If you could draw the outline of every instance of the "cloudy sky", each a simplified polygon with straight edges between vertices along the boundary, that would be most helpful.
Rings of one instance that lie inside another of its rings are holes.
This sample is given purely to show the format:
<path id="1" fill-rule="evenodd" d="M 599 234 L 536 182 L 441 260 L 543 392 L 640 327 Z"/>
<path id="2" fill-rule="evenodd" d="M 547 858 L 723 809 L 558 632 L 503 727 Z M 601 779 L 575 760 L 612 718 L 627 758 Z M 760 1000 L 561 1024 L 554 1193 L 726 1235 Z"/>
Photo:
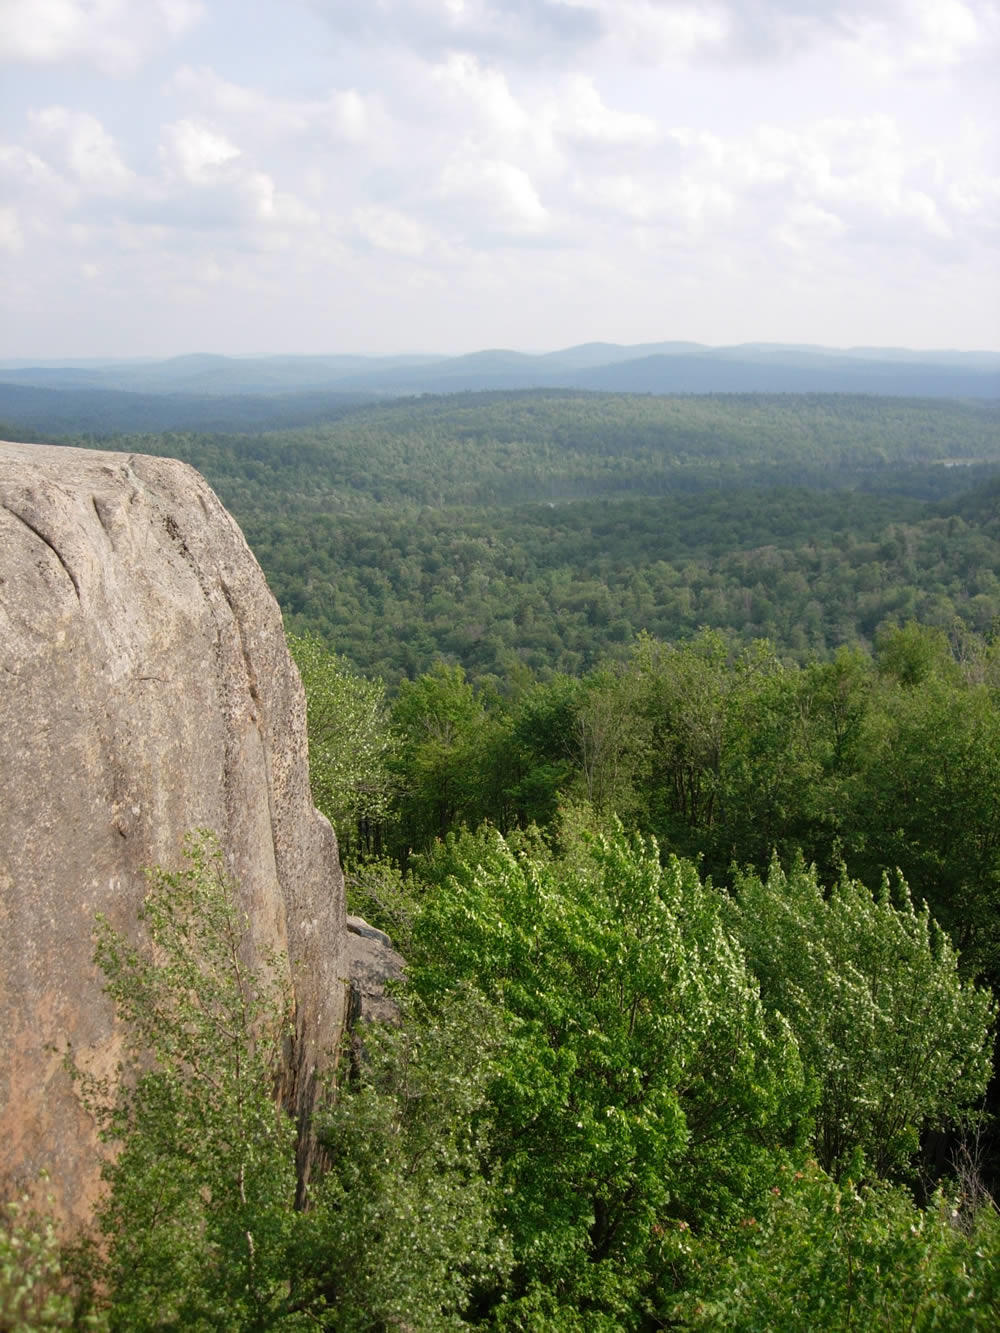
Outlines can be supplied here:
<path id="1" fill-rule="evenodd" d="M 466 351 L 499 345 L 539 351 L 594 339 L 627 342 L 685 338 L 716 344 L 755 340 L 1000 349 L 1000 0 L 276 0 L 0 0 L 0 357 L 343 352 Z"/>

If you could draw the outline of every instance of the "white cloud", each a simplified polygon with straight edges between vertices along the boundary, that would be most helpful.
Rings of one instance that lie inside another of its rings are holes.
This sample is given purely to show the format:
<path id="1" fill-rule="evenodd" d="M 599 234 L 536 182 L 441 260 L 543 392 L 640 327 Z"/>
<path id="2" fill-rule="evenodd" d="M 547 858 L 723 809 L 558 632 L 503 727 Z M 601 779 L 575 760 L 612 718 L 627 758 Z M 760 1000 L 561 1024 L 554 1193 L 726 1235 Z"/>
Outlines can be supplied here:
<path id="1" fill-rule="evenodd" d="M 637 222 L 645 222 L 651 220 L 659 210 L 659 202 L 653 190 L 644 182 L 626 174 L 616 174 L 579 180 L 576 184 L 577 199 L 581 206 L 589 205 Z"/>
<path id="2" fill-rule="evenodd" d="M 480 235 L 491 236 L 498 234 L 515 237 L 535 235 L 546 229 L 550 216 L 542 202 L 529 175 L 518 166 L 506 161 L 457 155 L 446 163 L 439 176 L 438 189 L 445 198 L 463 206 L 464 216 L 453 216 L 454 222 L 469 222 Z"/>
<path id="3" fill-rule="evenodd" d="M 862 56 L 877 73 L 887 77 L 898 70 L 919 73 L 951 70 L 989 46 L 995 47 L 998 34 L 997 7 L 988 3 L 968 3 L 963 0 L 900 0 L 896 6 L 887 4 L 868 13 L 862 8 L 850 21 L 849 28 Z"/>
<path id="4" fill-rule="evenodd" d="M 313 209 L 304 204 L 293 194 L 279 190 L 270 175 L 259 171 L 251 171 L 239 180 L 240 187 L 245 190 L 260 221 L 293 227 L 310 226 L 320 222 L 319 214 Z"/>
<path id="5" fill-rule="evenodd" d="M 279 137 L 318 134 L 347 143 L 359 143 L 369 135 L 378 113 L 369 99 L 365 98 L 354 89 L 332 90 L 324 98 L 296 99 L 276 96 L 259 89 L 229 81 L 209 67 L 183 66 L 169 83 L 169 90 L 188 104 L 194 103 L 230 125 L 268 141 Z"/>
<path id="6" fill-rule="evenodd" d="M 18 253 L 24 248 L 24 240 L 17 214 L 12 207 L 0 206 L 0 250 L 5 250 L 11 253 Z"/>
<path id="7" fill-rule="evenodd" d="M 547 81 L 540 90 L 533 87 L 520 98 L 516 97 L 504 72 L 494 66 L 485 66 L 472 54 L 452 52 L 445 61 L 431 69 L 429 94 L 439 93 L 452 117 L 448 123 L 461 126 L 467 149 L 488 158 L 516 159 L 523 168 L 558 172 L 565 169 L 567 153 L 580 148 L 617 151 L 649 149 L 660 135 L 655 120 L 648 115 L 615 109 L 606 103 L 591 76 L 578 72 L 565 75 L 553 87 Z"/>
<path id="8" fill-rule="evenodd" d="M 176 39 L 195 25 L 205 12 L 200 0 L 4 0 L 0 8 L 0 61 L 38 65 L 77 63 L 93 65 L 106 74 L 123 75 L 132 73 L 167 40 Z"/>
<path id="9" fill-rule="evenodd" d="M 84 190 L 96 193 L 118 194 L 130 189 L 135 177 L 121 158 L 116 141 L 96 117 L 89 113 L 60 106 L 51 106 L 30 114 L 29 121 L 33 130 L 40 140 L 52 145 L 61 165 Z"/>
<path id="10" fill-rule="evenodd" d="M 439 86 L 449 101 L 461 105 L 463 115 L 471 115 L 475 121 L 503 137 L 523 135 L 530 131 L 532 122 L 530 117 L 511 93 L 506 77 L 499 69 L 484 67 L 473 54 L 452 51 L 445 62 L 433 68 L 430 79 Z"/>
<path id="11" fill-rule="evenodd" d="M 515 0 L 383 0 L 362 4 L 354 0 L 310 0 L 342 36 L 360 43 L 378 42 L 431 55 L 457 51 L 494 59 L 514 60 L 527 67 L 565 67 L 566 61 L 602 50 L 618 52 L 639 63 L 677 66 L 695 60 L 728 60 L 751 65 L 781 63 L 812 49 L 829 52 L 834 45 L 854 50 L 869 63 L 882 68 L 950 68 L 969 58 L 980 58 L 984 41 L 995 47 L 999 36 L 996 0 Z"/>
<path id="12" fill-rule="evenodd" d="M 20 145 L 0 145 L 0 182 L 7 197 L 21 196 L 37 207 L 41 203 L 63 207 L 68 206 L 75 196 L 75 191 L 36 153 Z"/>
<path id="13" fill-rule="evenodd" d="M 520 340 L 542 343 L 560 319 L 604 337 L 599 302 L 624 338 L 634 310 L 693 319 L 711 290 L 719 322 L 743 302 L 744 328 L 777 300 L 778 276 L 792 269 L 816 295 L 815 312 L 847 310 L 844 292 L 904 290 L 948 291 L 944 277 L 988 305 L 1000 241 L 1000 189 L 993 87 L 983 75 L 1000 59 L 997 0 L 367 0 L 210 0 L 0 0 L 0 55 L 35 66 L 12 74 L 0 136 L 0 246 L 22 246 L 32 262 L 6 265 L 28 293 L 19 309 L 63 310 L 62 289 L 120 292 L 127 312 L 133 289 L 171 309 L 174 287 L 186 283 L 190 302 L 217 302 L 214 327 L 241 330 L 235 309 L 251 312 L 258 295 L 331 309 L 330 294 L 350 289 L 371 319 L 367 344 L 432 344 L 447 318 L 451 344 L 495 341 L 490 321 L 526 322 Z M 467 281 L 471 298 L 460 309 L 421 323 L 417 291 L 449 291 Z M 156 57 L 154 76 L 106 84 L 91 72 L 130 74 Z M 164 74 L 162 56 L 186 33 L 174 75 Z M 685 313 L 662 297 L 666 290 L 691 296 Z M 315 14 L 325 13 L 338 32 L 324 31 Z"/>
<path id="14" fill-rule="evenodd" d="M 731 37 L 732 23 L 725 4 L 658 3 L 654 0 L 594 0 L 594 8 L 600 14 L 612 44 L 624 47 L 635 57 L 645 62 L 675 64 L 723 47 Z"/>
<path id="15" fill-rule="evenodd" d="M 789 208 L 785 219 L 775 230 L 775 238 L 782 244 L 796 251 L 805 252 L 812 250 L 818 245 L 837 240 L 845 234 L 846 224 L 835 214 L 812 203 L 795 203 Z"/>
<path id="16" fill-rule="evenodd" d="M 950 227 L 923 183 L 926 149 L 906 143 L 898 123 L 885 115 L 860 119 L 828 118 L 807 129 L 792 146 L 791 157 L 799 192 L 813 198 L 821 208 L 831 206 L 848 225 L 852 234 L 861 237 L 892 233 L 898 240 L 945 239 L 953 235 Z"/>
<path id="17" fill-rule="evenodd" d="M 626 44 L 637 58 L 667 62 L 719 56 L 742 63 L 773 65 L 814 49 L 828 53 L 835 48 L 851 51 L 884 73 L 899 69 L 918 70 L 948 69 L 979 55 L 985 43 L 995 46 L 999 35 L 997 0 L 754 0 L 714 0 L 693 6 L 681 0 L 588 0 L 603 16 L 610 41 Z"/>
<path id="18" fill-rule="evenodd" d="M 554 129 L 575 143 L 614 149 L 651 147 L 657 140 L 660 134 L 653 119 L 646 115 L 612 109 L 604 102 L 591 77 L 583 74 L 574 74 L 566 77 L 549 113 Z"/>
<path id="19" fill-rule="evenodd" d="M 278 188 L 272 175 L 248 161 L 242 150 L 226 136 L 213 127 L 191 120 L 182 120 L 164 127 L 160 149 L 160 158 L 165 170 L 168 190 L 160 205 L 163 216 L 174 219 L 182 226 L 186 219 L 205 227 L 263 224 L 268 227 L 293 228 L 315 225 L 320 219 L 316 210 L 301 202 L 294 193 Z"/>
<path id="20" fill-rule="evenodd" d="M 609 172 L 578 170 L 573 181 L 574 208 L 580 226 L 595 211 L 608 220 L 653 229 L 649 234 L 684 245 L 708 237 L 715 246 L 752 244 L 755 236 L 762 254 L 771 238 L 787 248 L 826 250 L 859 244 L 893 249 L 914 246 L 938 257 L 987 236 L 1000 199 L 1000 180 L 983 172 L 977 156 L 968 163 L 904 131 L 890 116 L 824 118 L 795 130 L 760 125 L 741 136 L 724 137 L 679 126 L 664 132 L 664 143 L 672 145 L 675 156 L 665 169 L 659 150 L 636 160 L 629 171 Z"/>
<path id="21" fill-rule="evenodd" d="M 626 173 L 578 180 L 574 188 L 581 208 L 597 205 L 612 217 L 617 215 L 627 221 L 654 228 L 661 237 L 685 244 L 728 225 L 736 209 L 736 199 L 726 184 L 713 178 L 710 167 L 701 178 L 690 172 L 662 179 L 651 173 L 644 179 Z"/>
<path id="22" fill-rule="evenodd" d="M 426 53 L 459 50 L 518 56 L 532 63 L 550 49 L 572 49 L 600 37 L 604 21 L 597 6 L 589 0 L 384 0 L 363 4 L 353 0 L 311 0 L 312 7 L 345 36 L 392 45 L 403 45 Z"/>
<path id="23" fill-rule="evenodd" d="M 160 152 L 161 158 L 168 170 L 194 185 L 214 184 L 219 178 L 221 170 L 241 156 L 241 150 L 221 133 L 206 125 L 185 119 L 165 127 Z"/>
<path id="24" fill-rule="evenodd" d="M 354 214 L 355 227 L 362 239 L 377 248 L 399 255 L 414 257 L 423 254 L 427 247 L 428 237 L 426 230 L 419 222 L 393 209 L 375 206 L 357 209 Z"/>
<path id="25" fill-rule="evenodd" d="M 158 10 L 165 28 L 171 37 L 178 37 L 197 24 L 204 15 L 204 7 L 200 0 L 154 0 L 154 9 Z"/>

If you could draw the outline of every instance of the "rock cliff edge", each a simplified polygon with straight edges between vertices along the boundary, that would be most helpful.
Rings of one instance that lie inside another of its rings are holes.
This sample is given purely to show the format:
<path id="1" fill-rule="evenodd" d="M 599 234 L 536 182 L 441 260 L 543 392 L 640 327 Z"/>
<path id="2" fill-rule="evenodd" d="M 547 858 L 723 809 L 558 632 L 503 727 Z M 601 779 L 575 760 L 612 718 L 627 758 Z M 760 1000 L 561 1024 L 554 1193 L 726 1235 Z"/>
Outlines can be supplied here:
<path id="1" fill-rule="evenodd" d="M 239 529 L 200 475 L 181 462 L 144 456 L 0 442 L 0 1050 L 0 1189 L 30 1185 L 44 1167 L 63 1214 L 83 1219 L 96 1191 L 98 1160 L 92 1127 L 80 1111 L 58 1052 L 70 1041 L 92 1068 L 114 1071 L 119 1050 L 112 1012 L 92 960 L 94 914 L 102 911 L 117 929 L 132 933 L 145 890 L 144 867 L 180 865 L 183 837 L 198 827 L 216 832 L 250 920 L 252 949 L 278 950 L 289 959 L 299 1029 L 288 1072 L 287 1099 L 300 1113 L 309 1111 L 317 1072 L 338 1042 L 346 1008 L 343 884 L 334 834 L 309 799 L 304 694 L 286 649 L 280 612 Z M 300 1144 L 300 1165 L 306 1170 L 310 1144 Z"/>

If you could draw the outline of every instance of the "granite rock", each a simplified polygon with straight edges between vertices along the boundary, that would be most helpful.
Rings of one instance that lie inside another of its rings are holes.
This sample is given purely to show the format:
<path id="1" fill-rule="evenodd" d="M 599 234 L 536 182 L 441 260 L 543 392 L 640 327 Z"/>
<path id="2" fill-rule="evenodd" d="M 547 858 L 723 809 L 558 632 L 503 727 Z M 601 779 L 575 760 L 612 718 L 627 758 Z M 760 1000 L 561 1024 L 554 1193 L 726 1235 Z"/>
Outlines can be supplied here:
<path id="1" fill-rule="evenodd" d="M 285 644 L 280 612 L 238 527 L 198 472 L 174 459 L 0 442 L 0 1049 L 0 1189 L 27 1186 L 46 1168 L 58 1207 L 66 1217 L 85 1218 L 97 1188 L 99 1159 L 93 1127 L 79 1107 L 60 1054 L 70 1044 L 91 1070 L 114 1072 L 121 1047 L 112 1010 L 93 962 L 93 916 L 102 911 L 117 930 L 135 933 L 149 865 L 179 866 L 184 837 L 200 827 L 215 832 L 250 921 L 249 954 L 277 950 L 286 957 L 296 1005 L 296 1038 L 289 1050 L 284 1097 L 306 1127 L 319 1075 L 337 1047 L 347 1003 L 343 885 L 334 833 L 310 802 L 303 691 Z M 300 1171 L 307 1175 L 313 1145 L 305 1128 L 299 1146 Z"/>

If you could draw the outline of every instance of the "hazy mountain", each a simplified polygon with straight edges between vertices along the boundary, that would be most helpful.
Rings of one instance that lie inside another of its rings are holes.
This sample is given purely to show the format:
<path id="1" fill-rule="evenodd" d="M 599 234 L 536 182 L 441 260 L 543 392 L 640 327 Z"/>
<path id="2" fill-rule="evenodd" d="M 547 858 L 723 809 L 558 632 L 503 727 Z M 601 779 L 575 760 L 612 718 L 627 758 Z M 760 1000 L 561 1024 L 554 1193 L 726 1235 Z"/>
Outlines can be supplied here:
<path id="1" fill-rule="evenodd" d="M 572 377 L 571 386 L 596 390 L 661 394 L 706 393 L 858 393 L 914 397 L 1000 397 L 1000 366 L 992 370 L 928 362 L 898 363 L 838 357 L 816 359 L 797 354 L 784 358 L 768 357 L 652 356 L 579 372 Z"/>
<path id="2" fill-rule="evenodd" d="M 628 346 L 601 342 L 589 343 L 541 355 L 536 360 L 548 365 L 557 365 L 561 368 L 583 369 L 601 366 L 607 366 L 651 355 L 675 355 L 694 354 L 711 350 L 698 343 L 677 341 L 632 345 Z"/>
<path id="3" fill-rule="evenodd" d="M 355 398 L 534 388 L 570 388 L 639 393 L 834 392 L 933 397 L 1000 397 L 1000 353 L 867 348 L 837 349 L 809 345 L 753 343 L 718 348 L 677 341 L 628 346 L 595 342 L 537 355 L 505 349 L 488 349 L 457 357 L 422 355 L 370 357 L 348 355 L 241 358 L 199 354 L 156 360 L 0 366 L 0 384 L 44 389 L 113 391 L 152 395 L 240 396 L 250 394 L 271 398 L 290 394 L 352 394 Z M 283 423 L 299 409 L 287 404 L 263 414 Z M 172 415 L 190 415 L 179 403 Z"/>
<path id="4" fill-rule="evenodd" d="M 356 356 L 280 356 L 261 358 L 237 358 L 208 354 L 195 354 L 154 361 L 130 362 L 125 361 L 86 365 L 0 366 L 0 382 L 54 388 L 90 388 L 153 394 L 176 393 L 213 395 L 276 394 L 305 390 L 329 390 L 343 379 L 376 368 L 384 375 L 447 360 L 432 356 L 406 356 L 379 358 Z"/>

